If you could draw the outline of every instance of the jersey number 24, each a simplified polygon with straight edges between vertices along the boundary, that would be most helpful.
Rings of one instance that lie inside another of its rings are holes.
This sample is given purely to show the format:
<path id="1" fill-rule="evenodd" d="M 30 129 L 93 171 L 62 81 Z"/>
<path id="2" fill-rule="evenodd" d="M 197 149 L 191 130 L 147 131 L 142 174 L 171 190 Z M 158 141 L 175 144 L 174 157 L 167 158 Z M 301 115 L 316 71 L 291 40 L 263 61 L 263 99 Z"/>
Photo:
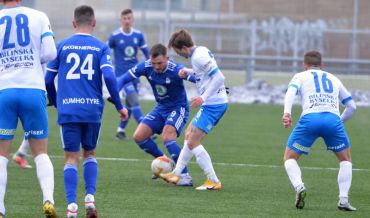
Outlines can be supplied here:
<path id="1" fill-rule="evenodd" d="M 93 78 L 94 71 L 93 66 L 93 54 L 87 54 L 86 58 L 85 58 L 80 67 L 80 63 L 81 61 L 80 56 L 76 53 L 69 53 L 67 57 L 66 63 L 73 63 L 72 67 L 71 67 L 66 76 L 66 79 L 80 79 L 80 73 L 88 76 L 88 80 L 92 80 Z M 79 71 L 76 71 L 79 66 Z"/>

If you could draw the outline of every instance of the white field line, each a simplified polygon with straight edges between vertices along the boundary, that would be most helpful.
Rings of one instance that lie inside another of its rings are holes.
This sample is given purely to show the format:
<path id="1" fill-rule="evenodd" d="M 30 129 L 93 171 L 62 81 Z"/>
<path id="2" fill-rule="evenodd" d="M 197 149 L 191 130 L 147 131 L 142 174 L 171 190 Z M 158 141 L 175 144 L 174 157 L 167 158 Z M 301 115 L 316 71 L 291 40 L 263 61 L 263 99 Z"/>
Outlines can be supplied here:
<path id="1" fill-rule="evenodd" d="M 280 167 L 280 165 L 264 165 L 258 164 L 238 163 L 223 163 L 213 162 L 214 165 L 230 166 L 237 167 L 242 167 L 263 168 L 283 168 L 283 163 Z M 143 159 L 119 158 L 101 157 L 97 157 L 97 160 L 115 161 L 134 162 L 143 162 L 143 161 L 147 162 L 151 162 L 151 160 Z M 338 168 L 332 168 L 312 167 L 302 167 L 301 165 L 301 169 L 313 170 L 330 171 L 337 171 L 340 169 Z M 370 172 L 370 169 L 366 169 L 354 168 L 351 170 L 355 171 Z M 51 158 L 62 159 L 65 157 L 63 156 L 58 156 L 50 155 Z M 190 162 L 191 164 L 195 164 L 194 162 Z"/>

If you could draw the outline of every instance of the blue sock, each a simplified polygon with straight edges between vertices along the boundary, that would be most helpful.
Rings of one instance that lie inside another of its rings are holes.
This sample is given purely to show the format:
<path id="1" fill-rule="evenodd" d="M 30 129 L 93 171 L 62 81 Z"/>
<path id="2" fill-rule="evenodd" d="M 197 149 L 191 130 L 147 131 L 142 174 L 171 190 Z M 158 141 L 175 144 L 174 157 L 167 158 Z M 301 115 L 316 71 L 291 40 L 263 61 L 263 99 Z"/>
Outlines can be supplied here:
<path id="1" fill-rule="evenodd" d="M 140 105 L 136 105 L 138 106 L 131 107 L 131 111 L 134 117 L 137 122 L 137 123 L 141 123 L 140 122 L 144 117 L 142 112 L 141 109 Z"/>
<path id="2" fill-rule="evenodd" d="M 127 108 L 128 112 L 128 116 L 127 120 L 123 121 L 123 120 L 120 121 L 119 126 L 120 128 L 125 129 L 127 125 L 131 115 L 131 109 L 129 108 Z"/>
<path id="3" fill-rule="evenodd" d="M 64 167 L 64 184 L 67 201 L 68 204 L 72 203 L 76 203 L 76 197 L 78 182 L 78 170 L 76 165 L 72 164 L 66 164 Z"/>
<path id="4" fill-rule="evenodd" d="M 139 142 L 136 142 L 142 150 L 143 150 L 151 155 L 155 158 L 161 156 L 165 155 L 164 154 L 158 147 L 156 143 L 150 138 L 148 138 L 144 140 Z"/>
<path id="5" fill-rule="evenodd" d="M 178 159 L 181 149 L 179 145 L 177 144 L 176 140 L 168 140 L 170 141 L 165 141 L 164 144 L 172 158 L 175 162 L 176 164 Z M 186 166 L 182 172 L 183 173 L 188 173 L 188 170 Z"/>
<path id="6" fill-rule="evenodd" d="M 98 166 L 97 161 L 95 158 L 91 157 L 86 159 L 85 160 L 83 164 L 84 168 L 84 176 L 85 184 L 86 194 L 89 194 L 94 195 L 96 190 L 96 186 L 98 173 Z"/>

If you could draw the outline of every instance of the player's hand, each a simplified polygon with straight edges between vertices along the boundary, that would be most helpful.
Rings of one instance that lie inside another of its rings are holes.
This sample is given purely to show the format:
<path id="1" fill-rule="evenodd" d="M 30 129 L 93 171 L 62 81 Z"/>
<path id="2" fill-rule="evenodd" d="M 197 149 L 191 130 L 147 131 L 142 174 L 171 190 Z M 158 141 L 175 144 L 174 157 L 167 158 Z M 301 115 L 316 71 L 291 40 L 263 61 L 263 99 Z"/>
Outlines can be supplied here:
<path id="1" fill-rule="evenodd" d="M 186 68 L 182 68 L 179 72 L 178 74 L 180 78 L 186 78 L 187 77 L 187 73 Z"/>
<path id="2" fill-rule="evenodd" d="M 107 100 L 109 102 L 113 104 L 114 104 L 114 102 L 112 98 L 113 97 L 108 97 Z"/>
<path id="3" fill-rule="evenodd" d="M 124 121 L 128 119 L 128 112 L 127 108 L 124 108 L 118 111 L 120 115 L 121 120 L 122 120 Z"/>
<path id="4" fill-rule="evenodd" d="M 292 126 L 292 122 L 293 122 L 291 115 L 292 114 L 286 113 L 285 112 L 282 118 L 282 123 L 285 128 L 288 128 Z"/>
<path id="5" fill-rule="evenodd" d="M 204 102 L 203 98 L 200 96 L 196 97 L 195 97 L 191 99 L 191 101 L 190 106 L 193 107 L 197 107 L 203 104 Z"/>

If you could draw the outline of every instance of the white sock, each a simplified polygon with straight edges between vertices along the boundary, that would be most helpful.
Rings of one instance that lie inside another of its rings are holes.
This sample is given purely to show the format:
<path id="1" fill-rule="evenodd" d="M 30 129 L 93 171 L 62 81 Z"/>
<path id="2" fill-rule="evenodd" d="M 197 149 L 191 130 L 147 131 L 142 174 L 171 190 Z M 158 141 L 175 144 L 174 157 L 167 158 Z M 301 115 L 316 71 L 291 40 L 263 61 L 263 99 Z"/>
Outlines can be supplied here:
<path id="1" fill-rule="evenodd" d="M 284 164 L 285 168 L 291 182 L 296 191 L 301 187 L 304 186 L 304 183 L 302 182 L 301 171 L 296 160 L 294 159 L 289 159 L 284 162 Z"/>
<path id="2" fill-rule="evenodd" d="M 184 143 L 184 145 L 181 151 L 178 159 L 176 165 L 175 169 L 173 171 L 174 174 L 179 175 L 181 174 L 183 170 L 187 165 L 193 156 L 193 154 L 191 150 L 189 148 L 187 142 L 187 140 L 185 140 Z"/>
<path id="3" fill-rule="evenodd" d="M 8 160 L 6 157 L 2 156 L 0 156 L 0 193 L 0 214 L 1 212 L 4 216 L 5 214 L 5 210 L 4 199 L 6 191 L 7 179 L 7 168 Z"/>
<path id="4" fill-rule="evenodd" d="M 22 155 L 25 156 L 27 155 L 29 148 L 29 141 L 24 139 L 23 139 L 22 143 L 19 148 L 18 147 L 17 153 Z"/>
<path id="5" fill-rule="evenodd" d="M 191 150 L 192 152 L 195 156 L 198 164 L 203 171 L 206 176 L 212 181 L 216 183 L 218 183 L 220 182 L 216 175 L 216 174 L 213 167 L 211 159 L 208 153 L 202 145 L 200 145 Z"/>
<path id="6" fill-rule="evenodd" d="M 36 167 L 37 175 L 43 194 L 43 203 L 48 200 L 49 201 L 53 204 L 54 204 L 53 194 L 54 190 L 54 171 L 52 163 L 48 155 L 46 154 L 40 154 L 34 158 L 34 160 Z"/>
<path id="7" fill-rule="evenodd" d="M 117 132 L 125 132 L 125 129 L 122 128 L 118 126 L 117 129 L 116 133 Z"/>
<path id="8" fill-rule="evenodd" d="M 340 201 L 343 205 L 344 204 L 348 202 L 348 196 L 349 190 L 351 186 L 352 176 L 352 163 L 348 161 L 341 161 L 339 165 L 340 165 L 338 176 L 339 195 Z"/>
<path id="9" fill-rule="evenodd" d="M 94 195 L 88 194 L 85 196 L 85 208 L 95 208 L 95 202 Z"/>

